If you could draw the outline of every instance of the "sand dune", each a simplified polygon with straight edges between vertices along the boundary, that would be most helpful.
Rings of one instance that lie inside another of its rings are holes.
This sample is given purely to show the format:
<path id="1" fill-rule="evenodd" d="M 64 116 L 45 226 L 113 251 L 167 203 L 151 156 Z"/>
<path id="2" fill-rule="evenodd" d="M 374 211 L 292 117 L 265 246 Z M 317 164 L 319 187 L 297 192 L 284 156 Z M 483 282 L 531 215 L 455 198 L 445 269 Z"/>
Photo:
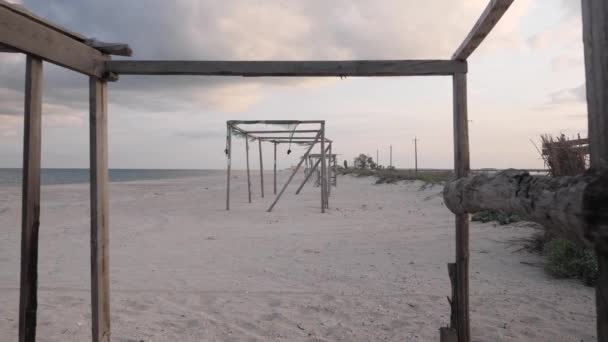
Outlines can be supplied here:
<path id="1" fill-rule="evenodd" d="M 111 300 L 113 341 L 438 341 L 438 327 L 448 324 L 449 309 L 446 297 L 450 292 L 446 263 L 454 259 L 453 215 L 443 206 L 439 187 L 421 189 L 421 183 L 373 186 L 370 178 L 340 177 L 327 214 L 320 214 L 318 189 L 308 185 L 300 196 L 294 196 L 294 185 L 272 213 L 264 212 L 272 199 L 268 185 L 264 201 L 259 196 L 258 182 L 254 182 L 254 204 L 248 204 L 243 174 L 238 174 L 234 180 L 232 211 L 224 211 L 224 180 L 222 175 L 188 179 L 111 184 Z M 475 341 L 592 341 L 595 337 L 594 291 L 574 281 L 549 279 L 540 266 L 543 258 L 519 250 L 516 240 L 531 236 L 533 229 L 524 225 L 499 226 L 471 223 L 471 284 L 472 332 Z M 88 185 L 83 185 L 43 186 L 40 238 L 38 341 L 87 341 L 90 337 Z M 16 341 L 19 280 L 20 188 L 0 188 L 0 341 Z"/>

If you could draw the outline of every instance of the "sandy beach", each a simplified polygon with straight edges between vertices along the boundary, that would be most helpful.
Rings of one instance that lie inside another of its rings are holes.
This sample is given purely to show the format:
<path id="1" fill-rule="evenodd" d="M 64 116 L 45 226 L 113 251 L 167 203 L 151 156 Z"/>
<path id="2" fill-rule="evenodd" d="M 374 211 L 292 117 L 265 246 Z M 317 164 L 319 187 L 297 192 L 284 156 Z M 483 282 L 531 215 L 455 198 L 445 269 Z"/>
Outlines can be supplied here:
<path id="1" fill-rule="evenodd" d="M 374 186 L 372 178 L 339 177 L 327 214 L 320 214 L 319 189 L 308 184 L 301 195 L 294 195 L 299 176 L 272 213 L 265 212 L 272 200 L 271 174 L 267 176 L 266 198 L 260 199 L 258 178 L 253 178 L 254 203 L 248 205 L 245 178 L 241 172 L 233 179 L 232 210 L 225 211 L 225 179 L 222 172 L 205 177 L 110 184 L 110 246 L 112 341 L 439 341 L 438 328 L 448 324 L 450 288 L 446 265 L 454 259 L 454 216 L 443 206 L 440 186 L 424 187 L 418 182 Z M 473 341 L 595 341 L 594 291 L 577 281 L 552 279 L 543 272 L 541 257 L 522 250 L 520 240 L 530 237 L 535 230 L 525 223 L 503 226 L 471 222 L 471 320 Z M 43 186 L 40 231 L 38 341 L 90 341 L 89 189 L 87 184 Z M 19 187 L 0 187 L 0 341 L 17 341 L 21 196 Z M 289 173 L 282 171 L 281 182 Z"/>

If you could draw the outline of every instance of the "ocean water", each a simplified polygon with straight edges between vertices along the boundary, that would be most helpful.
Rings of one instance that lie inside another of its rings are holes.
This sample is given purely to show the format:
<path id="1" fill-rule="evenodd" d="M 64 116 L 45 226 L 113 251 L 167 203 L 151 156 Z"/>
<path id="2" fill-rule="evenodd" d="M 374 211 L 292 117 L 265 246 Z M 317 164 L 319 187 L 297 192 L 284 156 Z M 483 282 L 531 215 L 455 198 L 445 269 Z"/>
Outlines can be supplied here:
<path id="1" fill-rule="evenodd" d="M 225 171 L 217 170 L 190 170 L 142 169 L 109 169 L 110 182 L 120 182 L 146 180 L 154 180 L 184 178 L 204 176 Z M 41 183 L 44 185 L 89 183 L 89 169 L 55 168 L 46 168 L 41 170 Z M 22 175 L 22 170 L 18 168 L 0 168 L 0 186 L 17 186 L 21 185 Z"/>

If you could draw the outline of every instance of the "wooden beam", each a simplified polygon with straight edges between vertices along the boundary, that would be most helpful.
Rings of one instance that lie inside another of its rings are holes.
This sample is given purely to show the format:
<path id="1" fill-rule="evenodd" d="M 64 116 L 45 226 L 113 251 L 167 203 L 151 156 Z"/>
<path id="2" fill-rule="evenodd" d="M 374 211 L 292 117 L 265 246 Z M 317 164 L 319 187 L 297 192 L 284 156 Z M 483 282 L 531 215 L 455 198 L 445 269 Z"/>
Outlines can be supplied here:
<path id="1" fill-rule="evenodd" d="M 266 124 L 271 125 L 275 124 L 280 125 L 303 124 L 319 124 L 323 122 L 323 120 L 228 120 L 227 122 L 232 125 L 245 124 Z"/>
<path id="2" fill-rule="evenodd" d="M 508 9 L 514 0 L 491 0 L 469 34 L 461 44 L 452 57 L 453 60 L 467 60 L 470 55 L 475 51 Z"/>
<path id="3" fill-rule="evenodd" d="M 292 137 L 284 136 L 260 136 L 255 139 L 268 140 L 307 140 L 314 141 L 316 137 L 312 136 L 296 136 Z"/>
<path id="4" fill-rule="evenodd" d="M 32 19 L 2 5 L 0 9 L 0 43 L 22 52 L 40 57 L 44 60 L 90 76 L 102 77 L 104 72 L 103 62 L 109 60 L 108 56 L 104 55 L 99 51 L 59 31 Z"/>
<path id="5" fill-rule="evenodd" d="M 243 130 L 248 133 L 255 134 L 265 134 L 284 133 L 288 134 L 297 133 L 318 133 L 319 130 L 251 130 L 253 131 L 247 130 Z"/>
<path id="6" fill-rule="evenodd" d="M 202 75 L 213 76 L 276 77 L 315 76 L 319 77 L 328 76 L 338 77 L 353 76 L 410 76 L 449 75 L 466 72 L 467 68 L 466 62 L 449 60 L 383 60 L 335 61 L 146 61 L 142 60 L 136 61 L 130 60 L 128 61 L 107 61 L 106 66 L 106 71 L 118 74 L 139 75 Z"/>
<path id="7" fill-rule="evenodd" d="M 588 133 L 591 169 L 597 171 L 608 170 L 608 33 L 607 29 L 608 21 L 608 3 L 603 0 L 582 0 L 582 9 L 583 35 L 586 76 L 586 85 L 588 116 Z M 596 289 L 597 340 L 601 342 L 608 342 L 608 247 L 596 244 L 596 253 L 598 262 L 599 274 Z M 602 205 L 598 205 L 595 209 L 597 218 L 588 222 L 586 229 L 592 234 L 597 235 L 603 240 L 608 239 L 608 233 L 600 233 L 608 230 L 607 214 L 608 210 L 608 201 L 604 201 Z M 598 188 L 598 193 L 607 190 Z"/>
<path id="8" fill-rule="evenodd" d="M 0 44 L 0 52 L 5 53 L 18 53 L 21 52 L 9 46 L 2 44 Z"/>
<path id="9" fill-rule="evenodd" d="M 36 341 L 37 301 L 38 242 L 40 219 L 40 186 L 41 152 L 41 123 L 43 63 L 41 59 L 27 55 L 26 64 L 25 91 L 24 122 L 23 172 L 22 191 L 22 218 L 20 291 L 19 318 L 19 342 L 30 342 Z"/>
<path id="10" fill-rule="evenodd" d="M 456 278 L 458 294 L 455 305 L 456 309 L 458 340 L 460 342 L 470 342 L 469 299 L 469 217 L 468 213 L 460 213 L 455 215 L 456 239 Z M 453 77 L 453 112 L 454 158 L 454 169 L 456 178 L 467 177 L 470 171 L 468 125 L 467 102 L 467 83 L 466 74 L 455 74 Z"/>
<path id="11" fill-rule="evenodd" d="M 90 152 L 91 240 L 91 272 L 92 338 L 93 342 L 110 342 L 110 307 L 109 294 L 110 288 L 109 275 L 109 236 L 108 159 L 107 87 L 107 83 L 91 76 L 89 81 L 90 95 Z"/>
<path id="12" fill-rule="evenodd" d="M 43 18 L 29 11 L 24 7 L 20 5 L 14 3 L 10 3 L 4 0 L 0 0 L 0 7 L 3 7 L 20 15 L 32 21 L 54 30 L 62 34 L 78 41 L 82 41 L 87 40 L 85 36 L 70 30 L 54 23 L 50 22 Z"/>

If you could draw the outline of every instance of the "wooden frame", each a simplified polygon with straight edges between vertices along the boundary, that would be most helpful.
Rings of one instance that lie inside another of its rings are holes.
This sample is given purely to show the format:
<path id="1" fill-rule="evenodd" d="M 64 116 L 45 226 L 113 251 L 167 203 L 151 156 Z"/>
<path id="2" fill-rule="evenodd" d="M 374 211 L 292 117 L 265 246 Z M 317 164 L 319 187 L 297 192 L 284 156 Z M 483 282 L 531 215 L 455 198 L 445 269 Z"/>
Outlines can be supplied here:
<path id="1" fill-rule="evenodd" d="M 34 341 L 36 329 L 37 256 L 40 178 L 40 143 L 41 83 L 42 60 L 50 62 L 90 76 L 91 208 L 91 256 L 93 341 L 110 341 L 108 245 L 109 219 L 107 191 L 108 186 L 107 145 L 107 85 L 103 79 L 116 80 L 119 74 L 142 75 L 205 75 L 259 77 L 266 76 L 355 76 L 359 77 L 384 76 L 449 76 L 453 77 L 454 111 L 454 169 L 457 177 L 465 177 L 469 172 L 466 75 L 468 71 L 467 60 L 491 31 L 514 0 L 491 0 L 472 30 L 453 55 L 451 60 L 253 61 L 111 61 L 110 54 L 130 55 L 131 51 L 126 44 L 98 42 L 50 23 L 18 6 L 0 0 L 0 52 L 22 52 L 27 53 L 24 140 L 23 196 L 19 330 L 19 341 Z M 589 144 L 592 171 L 600 172 L 608 168 L 608 64 L 608 34 L 605 29 L 608 22 L 608 4 L 603 0 L 582 0 L 589 130 Z M 441 330 L 441 340 L 448 341 L 470 342 L 468 297 L 468 214 L 456 213 L 456 263 L 449 266 L 453 288 L 451 327 Z M 608 342 L 608 248 L 598 243 L 596 247 L 600 268 L 600 274 L 597 291 L 598 341 Z M 319 123 L 322 127 L 315 137 L 302 137 L 295 140 L 311 142 L 305 157 L 318 141 L 321 145 L 322 193 L 326 191 L 327 176 L 325 159 L 326 155 L 325 143 L 331 143 L 325 137 L 324 121 L 310 121 Z M 601 241 L 605 241 L 608 221 L 600 212 L 608 208 L 595 208 L 592 213 L 603 219 L 590 222 L 583 228 L 597 235 Z M 226 142 L 227 166 L 227 185 L 226 208 L 229 209 L 231 160 L 231 124 L 248 123 L 247 121 L 229 121 Z M 259 145 L 264 141 L 269 141 L 276 145 L 287 141 L 278 137 L 259 137 Z M 326 210 L 328 195 L 322 194 L 321 209 Z M 294 174 L 292 174 L 269 210 L 274 206 Z M 301 158 L 298 168 L 305 161 Z M 274 189 L 276 194 L 276 176 Z M 276 174 L 276 157 L 274 168 Z"/>
<path id="2" fill-rule="evenodd" d="M 231 145 L 232 133 L 235 132 L 245 137 L 246 155 L 246 166 L 248 189 L 248 195 L 249 203 L 251 203 L 251 179 L 249 161 L 249 139 L 258 140 L 260 171 L 261 197 L 264 198 L 264 184 L 262 142 L 272 142 L 274 148 L 273 173 L 273 192 L 276 196 L 268 211 L 272 210 L 299 169 L 303 161 L 308 159 L 308 155 L 316 143 L 320 141 L 322 146 L 324 142 L 332 143 L 330 140 L 323 137 L 324 125 L 324 120 L 251 120 L 245 121 L 231 120 L 226 122 L 227 130 L 227 143 L 226 154 L 229 160 L 232 152 L 230 151 Z M 282 189 L 277 195 L 277 144 L 287 143 L 306 144 L 310 146 Z M 269 129 L 267 130 L 248 130 L 238 125 L 253 125 L 255 124 L 277 125 L 291 124 L 295 125 L 306 124 L 320 125 L 318 129 L 304 129 L 282 130 Z M 230 188 L 230 168 L 227 168 L 227 185 L 226 210 L 230 210 L 229 200 Z M 328 200 L 324 198 L 329 194 L 323 190 L 321 191 L 322 203 L 321 211 L 324 212 L 328 205 Z M 293 136 L 301 133 L 316 133 L 316 136 Z"/>

